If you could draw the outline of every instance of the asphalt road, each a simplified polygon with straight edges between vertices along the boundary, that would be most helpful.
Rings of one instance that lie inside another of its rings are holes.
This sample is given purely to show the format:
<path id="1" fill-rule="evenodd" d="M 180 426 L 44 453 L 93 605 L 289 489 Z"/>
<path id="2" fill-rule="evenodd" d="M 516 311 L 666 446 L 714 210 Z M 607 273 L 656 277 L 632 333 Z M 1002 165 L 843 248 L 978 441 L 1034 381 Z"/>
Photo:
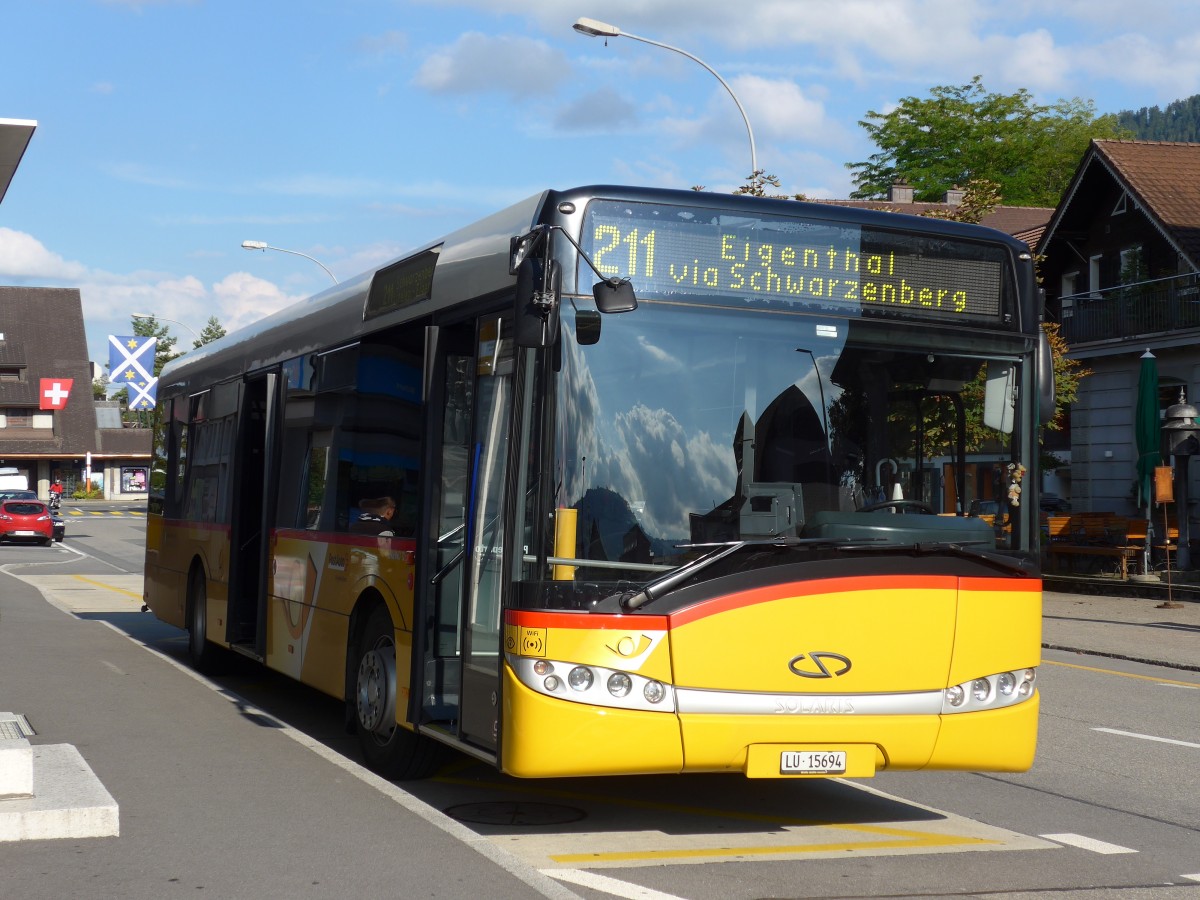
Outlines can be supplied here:
<path id="1" fill-rule="evenodd" d="M 209 681 L 184 666 L 184 635 L 140 612 L 141 521 L 139 511 L 119 508 L 68 518 L 68 540 L 58 549 L 0 547 L 0 709 L 28 714 L 41 743 L 73 743 L 120 805 L 120 837 L 0 844 L 1 896 L 48 897 L 160 897 L 203 892 L 210 897 L 355 897 L 635 897 L 647 900 L 783 897 L 1200 897 L 1200 673 L 1048 649 L 1040 675 L 1043 710 L 1038 760 L 1029 774 L 887 773 L 866 781 L 755 782 L 738 777 L 584 779 L 522 783 L 458 756 L 426 782 L 391 784 L 360 768 L 353 739 L 341 732 L 338 703 L 248 664 Z M 1091 614 L 1087 626 L 1145 641 L 1145 622 L 1103 622 Z"/>

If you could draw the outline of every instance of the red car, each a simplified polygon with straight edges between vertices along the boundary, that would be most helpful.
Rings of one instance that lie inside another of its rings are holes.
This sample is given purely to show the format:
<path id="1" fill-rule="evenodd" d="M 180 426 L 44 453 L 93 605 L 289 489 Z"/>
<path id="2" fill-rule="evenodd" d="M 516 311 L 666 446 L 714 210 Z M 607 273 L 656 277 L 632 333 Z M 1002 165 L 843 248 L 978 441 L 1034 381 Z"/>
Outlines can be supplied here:
<path id="1" fill-rule="evenodd" d="M 55 524 L 53 516 L 45 503 L 39 500 L 23 499 L 7 499 L 0 502 L 0 540 L 19 541 L 36 541 L 48 547 L 55 537 Z"/>

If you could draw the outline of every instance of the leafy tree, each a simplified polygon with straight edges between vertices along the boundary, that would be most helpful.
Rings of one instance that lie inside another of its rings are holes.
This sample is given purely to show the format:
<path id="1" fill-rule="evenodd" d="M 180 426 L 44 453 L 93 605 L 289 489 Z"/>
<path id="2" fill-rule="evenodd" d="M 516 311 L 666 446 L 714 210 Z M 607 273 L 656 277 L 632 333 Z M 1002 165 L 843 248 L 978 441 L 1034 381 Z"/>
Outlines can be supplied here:
<path id="1" fill-rule="evenodd" d="M 866 161 L 846 164 L 854 173 L 855 199 L 883 196 L 891 184 L 900 178 L 913 185 L 917 200 L 936 201 L 949 188 L 982 178 L 996 182 L 1007 204 L 1026 206 L 1055 206 L 1092 138 L 1128 137 L 1113 115 L 1096 116 L 1093 103 L 1079 98 L 1038 105 L 1024 88 L 1012 94 L 988 93 L 978 75 L 964 86 L 934 86 L 928 98 L 906 97 L 888 114 L 871 111 L 860 121 L 879 150 Z"/>
<path id="2" fill-rule="evenodd" d="M 1132 132 L 1134 137 L 1145 140 L 1200 142 L 1200 94 L 1171 102 L 1165 108 L 1153 107 L 1143 107 L 1137 111 L 1127 110 L 1116 114 L 1119 124 Z"/>
<path id="3" fill-rule="evenodd" d="M 801 194 L 788 195 L 779 193 L 768 193 L 768 188 L 779 189 L 781 184 L 778 177 L 768 173 L 764 170 L 758 169 L 753 172 L 745 184 L 741 185 L 732 192 L 737 195 L 746 195 L 779 199 L 806 200 L 805 195 Z"/>
<path id="4" fill-rule="evenodd" d="M 192 349 L 196 349 L 204 345 L 219 339 L 226 335 L 226 330 L 215 316 L 210 316 L 198 339 L 194 341 Z"/>

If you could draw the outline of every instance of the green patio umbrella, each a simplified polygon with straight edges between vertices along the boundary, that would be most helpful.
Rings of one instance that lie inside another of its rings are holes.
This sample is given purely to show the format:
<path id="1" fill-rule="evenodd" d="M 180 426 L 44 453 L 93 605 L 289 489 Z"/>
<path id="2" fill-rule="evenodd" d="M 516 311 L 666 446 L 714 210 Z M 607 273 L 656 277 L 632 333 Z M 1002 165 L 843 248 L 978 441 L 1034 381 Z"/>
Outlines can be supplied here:
<path id="1" fill-rule="evenodd" d="M 1145 504 L 1147 521 L 1150 521 L 1153 502 L 1152 490 L 1155 468 L 1161 464 L 1160 443 L 1161 422 L 1159 409 L 1157 360 L 1148 348 L 1141 358 L 1135 418 L 1135 435 L 1138 454 L 1136 467 L 1138 482 L 1138 505 Z M 1143 571 L 1148 573 L 1149 542 L 1148 538 Z"/>

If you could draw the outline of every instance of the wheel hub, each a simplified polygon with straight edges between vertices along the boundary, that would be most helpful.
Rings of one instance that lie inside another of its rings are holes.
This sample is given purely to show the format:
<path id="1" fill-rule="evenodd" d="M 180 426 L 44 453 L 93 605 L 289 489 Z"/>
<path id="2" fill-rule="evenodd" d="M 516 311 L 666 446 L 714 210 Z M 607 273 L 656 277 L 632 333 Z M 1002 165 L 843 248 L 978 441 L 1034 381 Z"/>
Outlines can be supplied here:
<path id="1" fill-rule="evenodd" d="M 370 732 L 388 734 L 394 726 L 395 656 L 394 647 L 390 645 L 378 646 L 367 651 L 360 661 L 357 680 L 357 713 L 360 726 Z"/>

